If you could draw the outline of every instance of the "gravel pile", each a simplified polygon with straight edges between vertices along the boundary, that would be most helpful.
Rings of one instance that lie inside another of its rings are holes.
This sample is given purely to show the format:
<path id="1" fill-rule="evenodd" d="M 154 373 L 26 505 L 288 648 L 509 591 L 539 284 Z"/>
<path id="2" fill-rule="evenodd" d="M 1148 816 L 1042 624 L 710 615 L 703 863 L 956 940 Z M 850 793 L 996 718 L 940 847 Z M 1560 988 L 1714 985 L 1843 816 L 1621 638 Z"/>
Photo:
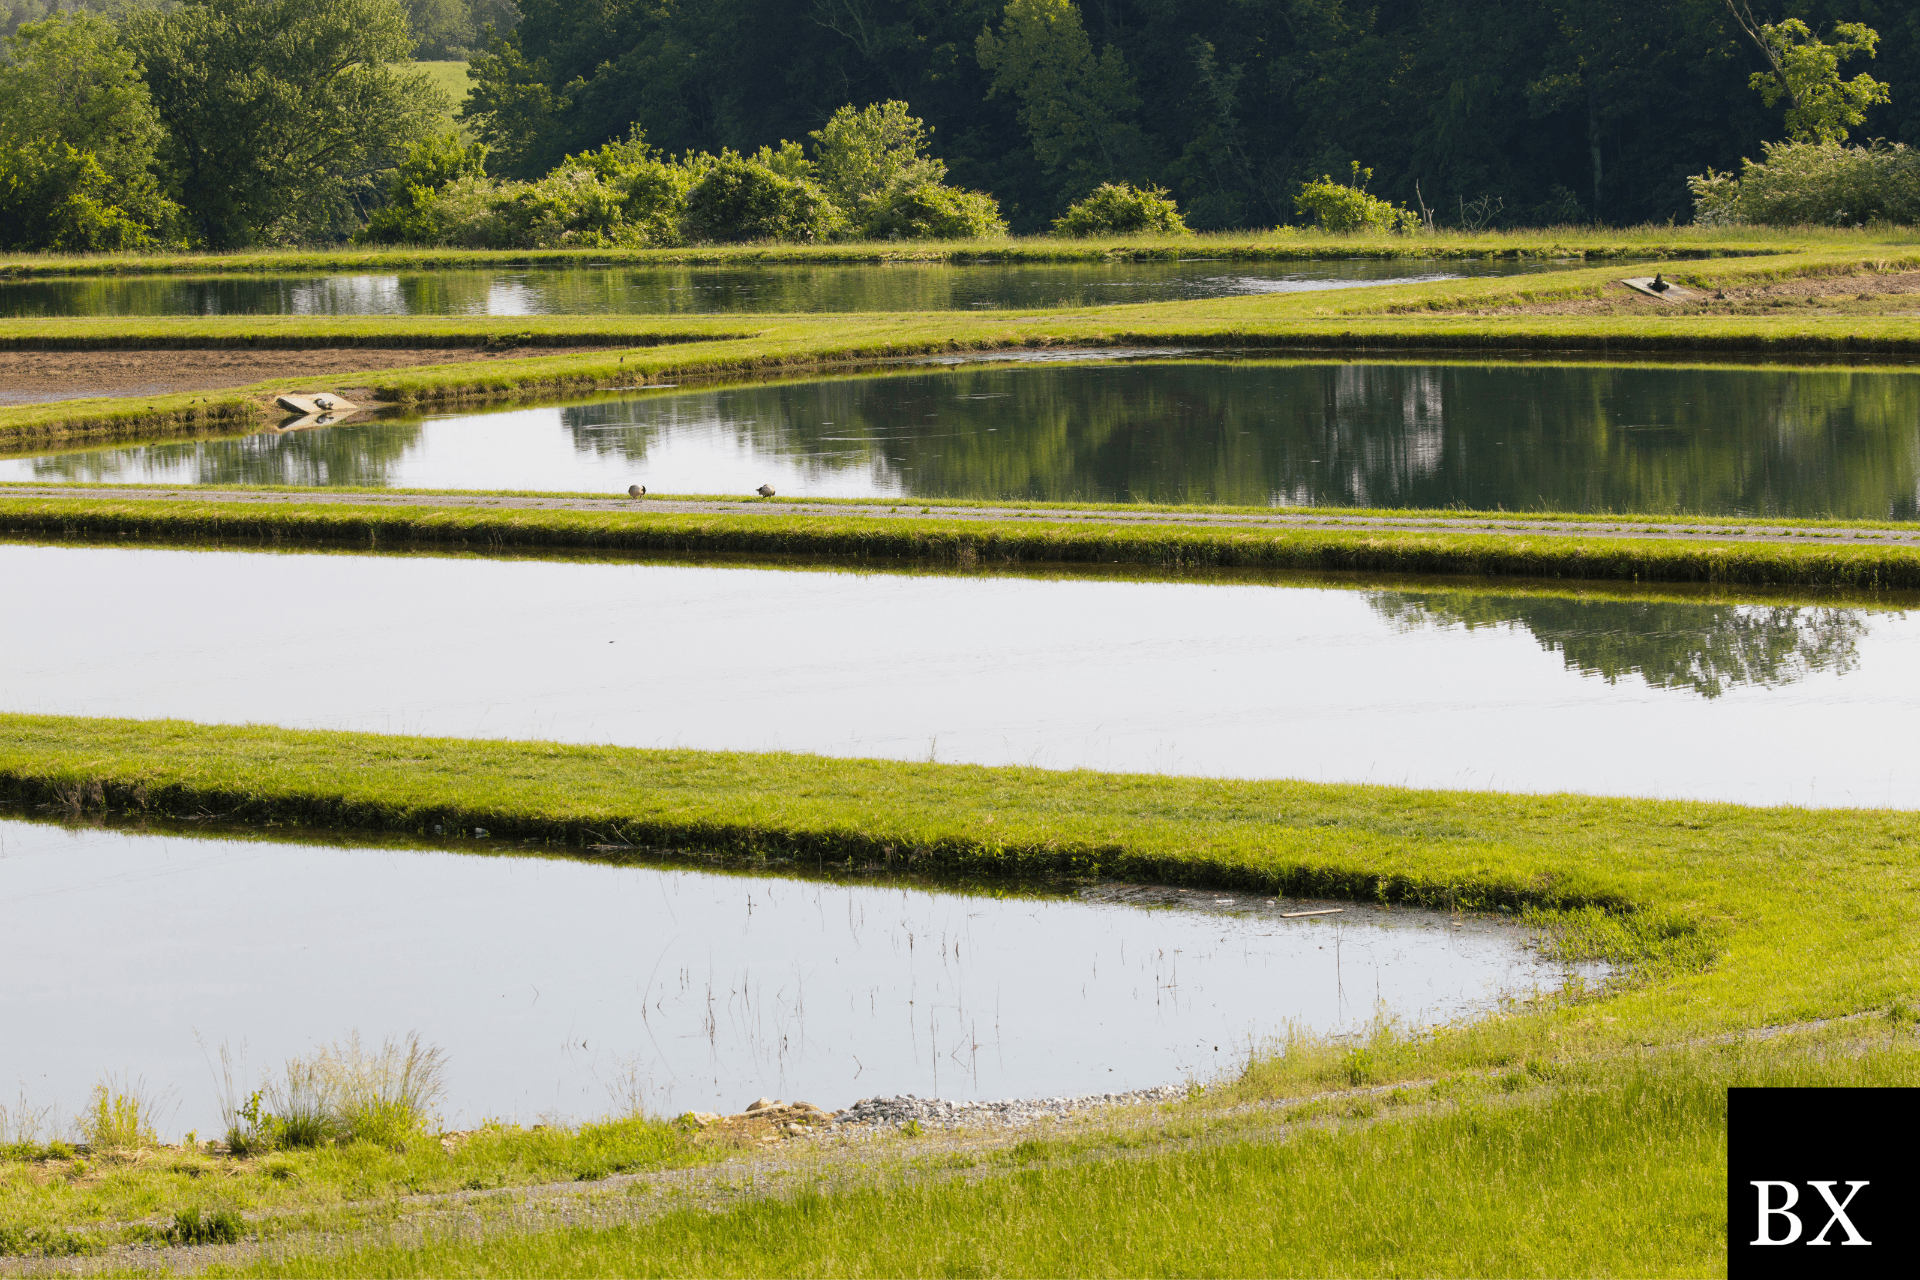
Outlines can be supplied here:
<path id="1" fill-rule="evenodd" d="M 1173 1101 L 1187 1096 L 1186 1086 L 1167 1085 L 1131 1091 L 1043 1098 L 969 1102 L 919 1098 L 910 1094 L 862 1099 L 833 1116 L 839 1126 L 860 1126 L 876 1129 L 899 1129 L 916 1120 L 924 1130 L 993 1127 L 1019 1128 L 1044 1119 L 1058 1119 L 1101 1107 Z"/>

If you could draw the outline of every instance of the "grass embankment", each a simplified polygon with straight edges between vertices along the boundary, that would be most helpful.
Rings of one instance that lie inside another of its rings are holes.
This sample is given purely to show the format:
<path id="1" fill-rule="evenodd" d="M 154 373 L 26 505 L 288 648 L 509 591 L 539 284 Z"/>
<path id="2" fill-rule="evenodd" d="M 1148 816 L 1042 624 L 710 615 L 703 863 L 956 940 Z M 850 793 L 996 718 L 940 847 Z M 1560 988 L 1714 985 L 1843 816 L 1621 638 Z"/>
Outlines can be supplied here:
<path id="1" fill-rule="evenodd" d="M 1183 237 L 1148 235 L 1063 240 L 1040 235 L 992 240 L 716 245 L 654 249 L 478 249 L 344 246 L 316 249 L 255 250 L 232 253 L 16 253 L 0 259 L 0 278 L 129 274 L 397 270 L 523 265 L 558 267 L 614 266 L 923 263 L 1031 263 L 1176 260 L 1199 258 L 1282 261 L 1322 258 L 1430 258 L 1709 257 L 1790 252 L 1811 246 L 1914 245 L 1920 237 L 1905 230 L 1642 227 L 1619 229 L 1572 227 L 1397 237 L 1298 230 L 1205 233 Z"/>
<path id="2" fill-rule="evenodd" d="M 1648 963 L 1667 976 L 1605 997 L 1606 1023 L 1587 1005 L 1485 1025 L 1450 1040 L 1462 1063 L 1557 1041 L 1626 1045 L 1852 1011 L 1911 994 L 1920 970 L 1920 872 L 1913 815 L 1894 811 L 1765 809 L 1706 803 L 1444 792 L 1276 781 L 1256 782 L 834 759 L 801 755 L 641 750 L 61 717 L 0 715 L 0 790 L 13 801 L 134 814 L 220 814 L 232 820 L 427 833 L 437 824 L 560 849 L 590 844 L 701 850 L 739 858 L 886 864 L 991 876 L 1069 874 L 1510 911 L 1559 912 L 1573 947 Z"/>
<path id="3" fill-rule="evenodd" d="M 114 1244 L 164 1244 L 173 1214 L 194 1210 L 270 1216 L 270 1234 L 306 1230 L 350 1230 L 390 1222 L 399 1214 L 398 1197 L 558 1182 L 595 1181 L 616 1173 L 679 1167 L 725 1157 L 739 1145 L 696 1140 L 689 1130 L 664 1120 L 634 1117 L 565 1128 L 492 1125 L 447 1145 L 425 1136 L 396 1150 L 367 1143 L 279 1151 L 254 1158 L 235 1158 L 176 1146 L 79 1153 L 62 1142 L 0 1144 L 0 1254 L 55 1256 L 94 1253 Z"/>
<path id="4" fill-rule="evenodd" d="M 976 565 L 1031 563 L 1133 564 L 1171 569 L 1211 567 L 1439 574 L 1893 590 L 1920 587 L 1920 548 L 1872 541 L 1872 528 L 1806 526 L 1804 544 L 1718 541 L 1710 534 L 1629 539 L 1581 534 L 1311 528 L 1214 528 L 1146 522 L 1093 526 L 1048 518 L 1048 512 L 983 521 L 934 512 L 897 516 L 649 513 L 646 509 L 607 510 L 302 502 L 296 495 L 273 503 L 208 500 L 10 497 L 0 488 L 0 534 L 178 542 L 198 540 L 252 544 L 316 543 L 342 546 L 567 549 L 596 551 L 800 555 L 848 560 Z"/>
<path id="5" fill-rule="evenodd" d="M 444 846 L 565 856 L 583 844 L 701 850 L 767 869 L 878 864 L 1000 876 L 1066 874 L 1429 904 L 1526 915 L 1568 956 L 1601 956 L 1633 967 L 1624 981 L 1417 1038 L 1384 1032 L 1359 1045 L 1302 1044 L 1211 1093 L 1212 1104 L 1281 1100 L 1360 1085 L 1403 1088 L 1218 1116 L 1193 1103 L 1146 1128 L 1092 1129 L 977 1155 L 915 1161 L 907 1138 L 870 1164 L 864 1186 L 795 1178 L 800 1197 L 621 1226 L 396 1247 L 333 1258 L 274 1258 L 264 1269 L 281 1274 L 658 1274 L 1236 1271 L 1383 1274 L 1701 1273 L 1718 1265 L 1725 1086 L 1736 1083 L 1911 1084 L 1920 1076 L 1903 1022 L 1710 1049 L 1686 1045 L 1754 1028 L 1906 1006 L 1920 986 L 1920 834 L 1910 814 L 1127 775 L 690 751 L 660 751 L 16 715 L 0 716 L 0 793 L 75 815 L 220 815 L 298 837 L 303 828 L 348 826 L 423 836 L 436 824 L 495 835 Z M 109 1217 L 102 1205 L 220 1203 L 221 1185 L 261 1206 L 281 1195 L 266 1164 L 245 1164 L 222 1185 L 150 1161 L 89 1201 L 57 1188 L 35 1191 L 35 1221 L 80 1226 Z M 344 1196 L 322 1167 L 277 1181 L 315 1187 L 316 1208 L 273 1229 L 375 1225 L 399 1216 L 389 1203 L 343 1219 L 345 1199 L 390 1195 L 410 1168 L 423 1189 L 484 1176 L 428 1151 L 403 1158 L 350 1150 L 323 1158 L 380 1167 Z M 635 1129 L 634 1169 L 697 1158 L 670 1136 Z M 586 1160 L 558 1152 L 528 1177 L 556 1177 Z"/>
<path id="6" fill-rule="evenodd" d="M 1718 1256 L 1724 1087 L 1730 1083 L 1912 1084 L 1911 1036 L 1859 1058 L 1860 1044 L 1779 1042 L 1639 1057 L 1648 1047 L 1897 1005 L 1920 986 L 1920 836 L 1911 814 L 1176 778 L 710 752 L 639 750 L 15 715 L 0 717 L 0 794 L 76 815 L 220 815 L 281 831 L 347 826 L 423 836 L 436 825 L 495 834 L 452 847 L 565 855 L 585 843 L 703 850 L 765 868 L 881 863 L 998 877 L 1068 874 L 1408 902 L 1529 915 L 1569 955 L 1599 955 L 1637 968 L 1611 990 L 1527 1006 L 1422 1039 L 1383 1034 L 1360 1046 L 1313 1046 L 1259 1062 L 1214 1102 L 1282 1099 L 1361 1084 L 1441 1081 L 1283 1111 L 1215 1118 L 1175 1110 L 1156 1130 L 1095 1131 L 926 1164 L 906 1139 L 869 1164 L 867 1185 L 711 1212 L 686 1212 L 618 1228 L 521 1234 L 510 1224 L 489 1242 L 413 1244 L 334 1258 L 275 1258 L 265 1269 L 284 1274 L 868 1273 L 1231 1271 L 1400 1274 L 1711 1270 Z M 8 1167 L 10 1216 L 28 1246 L 85 1248 L 144 1230 L 101 1224 L 200 1204 L 274 1213 L 265 1234 L 380 1228 L 401 1218 L 398 1194 L 659 1168 L 725 1153 L 666 1127 L 630 1122 L 568 1135 L 499 1131 L 456 1153 L 345 1148 L 241 1162 L 159 1154 L 126 1166 L 42 1161 Z M 1077 1222 L 1071 1245 L 1041 1224 Z"/>
<path id="7" fill-rule="evenodd" d="M 1130 1137 L 1076 1143 L 1039 1140 L 989 1158 L 930 1159 L 898 1171 L 894 1185 L 843 1190 L 802 1185 L 722 1213 L 679 1211 L 627 1226 L 571 1228 L 466 1241 L 429 1231 L 424 1242 L 330 1254 L 276 1252 L 270 1261 L 210 1273 L 285 1276 L 678 1276 L 1307 1275 L 1420 1276 L 1713 1275 L 1725 1270 L 1725 1092 L 1728 1087 L 1910 1087 L 1920 1082 L 1920 1053 L 1881 1034 L 1877 1045 L 1751 1045 L 1664 1061 L 1548 1066 L 1512 1072 L 1492 1088 L 1416 1090 L 1350 1106 L 1284 1133 L 1247 1133 L 1253 1124 L 1224 1127 L 1198 1147 L 1155 1151 Z"/>

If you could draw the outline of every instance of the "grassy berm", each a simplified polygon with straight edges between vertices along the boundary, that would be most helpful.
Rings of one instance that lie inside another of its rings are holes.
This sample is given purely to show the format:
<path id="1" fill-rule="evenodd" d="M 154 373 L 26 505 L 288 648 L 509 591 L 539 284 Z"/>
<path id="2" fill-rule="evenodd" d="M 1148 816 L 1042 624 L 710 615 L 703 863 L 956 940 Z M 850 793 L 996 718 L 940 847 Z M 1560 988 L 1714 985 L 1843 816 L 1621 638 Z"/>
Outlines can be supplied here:
<path id="1" fill-rule="evenodd" d="M 456 846 L 525 856 L 619 858 L 688 851 L 770 874 L 877 864 L 994 878 L 1093 876 L 1413 903 L 1520 917 L 1554 954 L 1613 961 L 1618 978 L 1422 1036 L 1382 1027 L 1366 1042 L 1282 1044 L 1181 1104 L 1032 1134 L 964 1140 L 930 1134 L 839 1146 L 807 1138 L 699 1176 L 671 1169 L 734 1154 L 723 1137 L 636 1119 L 562 1136 L 507 1132 L 450 1153 L 427 1141 L 398 1154 L 360 1144 L 179 1170 L 202 1157 L 73 1162 L 41 1151 L 5 1164 L 8 1230 L 89 1249 L 163 1224 L 189 1204 L 254 1211 L 245 1241 L 177 1260 L 275 1274 L 1703 1274 L 1722 1268 L 1724 1090 L 1729 1083 L 1909 1084 L 1918 1076 L 1912 1020 L 1920 944 L 1920 832 L 1911 813 L 1480 793 L 850 760 L 796 755 L 662 751 L 12 715 L 0 717 L 0 794 L 27 812 L 164 824 L 211 812 L 296 842 L 345 827 L 429 842 L 434 824 L 494 833 Z M 587 1194 L 529 1196 L 527 1185 L 560 1179 Z M 402 1195 L 464 1189 L 469 1200 L 410 1204 Z"/>

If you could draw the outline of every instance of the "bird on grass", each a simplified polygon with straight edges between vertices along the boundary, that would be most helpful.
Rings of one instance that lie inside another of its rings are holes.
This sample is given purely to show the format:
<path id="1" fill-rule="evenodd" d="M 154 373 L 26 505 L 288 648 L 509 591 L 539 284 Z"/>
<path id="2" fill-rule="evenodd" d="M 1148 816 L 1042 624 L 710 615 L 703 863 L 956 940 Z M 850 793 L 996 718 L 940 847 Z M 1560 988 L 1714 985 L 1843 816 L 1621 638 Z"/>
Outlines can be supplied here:
<path id="1" fill-rule="evenodd" d="M 636 484 L 631 486 L 627 492 L 631 498 L 640 498 L 645 496 L 647 491 L 644 485 Z"/>
<path id="2" fill-rule="evenodd" d="M 760 496 L 766 498 L 774 496 L 776 491 L 771 485 L 762 483 L 755 492 Z"/>

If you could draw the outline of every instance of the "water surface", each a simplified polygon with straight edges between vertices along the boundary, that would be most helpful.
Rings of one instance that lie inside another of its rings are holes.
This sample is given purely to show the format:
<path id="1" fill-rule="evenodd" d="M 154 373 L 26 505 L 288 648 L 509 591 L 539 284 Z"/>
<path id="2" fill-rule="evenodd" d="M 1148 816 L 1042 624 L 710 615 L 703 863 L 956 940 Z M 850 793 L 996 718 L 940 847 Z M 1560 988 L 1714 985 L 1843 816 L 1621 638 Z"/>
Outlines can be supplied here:
<path id="1" fill-rule="evenodd" d="M 901 574 L 590 563 L 51 547 L 0 544 L 9 616 L 28 623 L 0 629 L 0 710 L 668 747 L 753 750 L 1196 775 L 1701 798 L 1768 804 L 1920 806 L 1920 763 L 1906 742 L 1920 711 L 1920 620 L 1898 609 L 1772 601 L 1744 603 L 1654 592 L 1623 595 Z"/>
<path id="2" fill-rule="evenodd" d="M 244 1047 L 255 1072 L 356 1029 L 373 1041 L 415 1029 L 450 1055 L 450 1123 L 465 1128 L 486 1117 L 594 1116 L 638 1100 L 650 1111 L 738 1110 L 762 1095 L 838 1108 L 864 1096 L 900 1094 L 972 1099 L 1108 1092 L 1218 1076 L 1290 1025 L 1332 1034 L 1365 1025 L 1380 1009 L 1418 1026 L 1485 1010 L 1500 996 L 1555 989 L 1563 978 L 1510 927 L 1352 905 L 1341 916 L 1285 920 L 1268 900 L 1207 893 L 1197 907 L 1159 910 L 1065 897 L 977 896 L 910 885 L 843 884 L 540 858 L 145 835 L 0 821 L 0 1026 L 0 1081 L 70 1116 L 102 1073 L 129 1073 L 180 1105 L 167 1131 L 220 1132 L 209 1050 Z"/>
<path id="3" fill-rule="evenodd" d="M 621 492 L 637 481 L 656 493 L 747 493 L 768 482 L 786 496 L 1210 502 L 1271 506 L 1312 505 L 1911 519 L 1920 511 L 1920 373 L 1903 370 L 1185 362 L 992 365 L 720 389 L 672 389 L 542 408 L 362 422 L 280 435 L 88 449 L 0 462 L 0 480 L 396 486 Z"/>
<path id="4" fill-rule="evenodd" d="M 1582 268 L 1593 265 L 1580 259 L 1553 260 L 1392 258 L 1249 263 L 1220 260 L 1139 263 L 775 265 L 719 267 L 590 267 L 415 271 L 392 274 L 163 276 L 0 281 L 0 316 L 346 314 L 368 315 L 694 314 L 1013 309 L 1097 306 L 1304 291 Z"/>

